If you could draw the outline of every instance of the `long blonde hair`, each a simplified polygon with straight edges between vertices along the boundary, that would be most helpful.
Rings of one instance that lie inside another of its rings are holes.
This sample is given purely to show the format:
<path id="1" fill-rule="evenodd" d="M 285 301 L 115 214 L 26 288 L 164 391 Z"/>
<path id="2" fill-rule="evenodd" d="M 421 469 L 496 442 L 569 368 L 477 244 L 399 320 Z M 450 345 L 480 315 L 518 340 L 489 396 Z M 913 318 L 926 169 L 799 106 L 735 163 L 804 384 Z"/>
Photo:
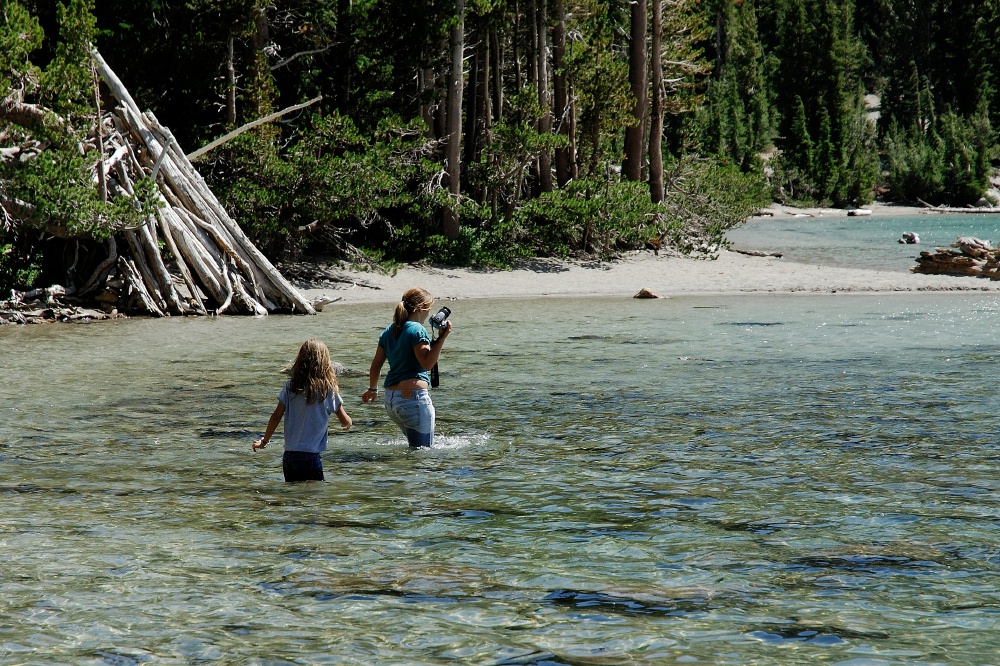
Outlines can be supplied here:
<path id="1" fill-rule="evenodd" d="M 338 384 L 334 367 L 330 358 L 328 347 L 320 340 L 312 338 L 305 341 L 301 346 L 291 368 L 290 390 L 295 393 L 305 392 L 307 403 L 314 403 L 325 400 L 330 392 L 338 392 Z"/>
<path id="2" fill-rule="evenodd" d="M 428 306 L 434 302 L 433 296 L 425 290 L 418 287 L 410 289 L 403 294 L 402 300 L 395 306 L 393 331 L 394 337 L 398 337 L 402 331 L 402 327 L 412 313 L 424 306 Z"/>

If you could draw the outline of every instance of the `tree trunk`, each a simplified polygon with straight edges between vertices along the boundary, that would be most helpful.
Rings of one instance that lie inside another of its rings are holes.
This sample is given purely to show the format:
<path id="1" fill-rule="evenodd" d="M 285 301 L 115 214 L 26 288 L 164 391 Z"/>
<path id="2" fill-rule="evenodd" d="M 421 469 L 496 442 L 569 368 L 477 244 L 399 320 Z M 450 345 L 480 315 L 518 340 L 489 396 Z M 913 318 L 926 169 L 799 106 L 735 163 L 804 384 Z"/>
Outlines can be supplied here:
<path id="1" fill-rule="evenodd" d="M 482 41 L 473 47 L 467 86 L 465 122 L 466 126 L 464 143 L 465 163 L 470 164 L 475 163 L 478 143 L 478 133 L 482 107 L 482 96 L 483 90 L 481 85 L 482 53 Z"/>
<path id="2" fill-rule="evenodd" d="M 435 82 L 436 94 L 436 102 L 434 106 L 434 138 L 445 141 L 448 133 L 448 107 L 450 68 L 439 71 Z M 439 52 L 449 52 L 450 46 L 450 35 L 441 38 L 439 45 Z"/>
<path id="3" fill-rule="evenodd" d="M 568 83 L 564 68 L 564 61 L 566 49 L 564 0 L 553 0 L 553 17 L 554 21 L 553 40 L 553 78 L 555 119 L 557 131 L 559 135 L 569 138 L 571 126 L 570 117 L 570 108 L 568 102 Z M 560 187 L 564 187 L 572 178 L 571 169 L 571 161 L 572 155 L 570 146 L 566 146 L 555 149 L 556 173 L 557 182 Z"/>
<path id="4" fill-rule="evenodd" d="M 336 61 L 334 86 L 336 98 L 336 109 L 342 115 L 348 115 L 350 106 L 350 91 L 353 62 L 352 0 L 337 0 L 337 40 L 339 56 Z"/>
<path id="5" fill-rule="evenodd" d="M 504 95 L 502 73 L 504 60 L 497 29 L 490 28 L 490 45 L 492 72 L 492 82 L 494 94 L 491 124 L 493 120 L 502 120 L 504 109 Z"/>
<path id="6" fill-rule="evenodd" d="M 523 85 L 523 80 L 521 66 L 520 31 L 521 30 L 520 21 L 521 14 L 520 7 L 520 0 L 514 0 L 514 8 L 512 38 L 512 51 L 514 75 L 514 87 L 515 93 L 519 93 Z"/>
<path id="7" fill-rule="evenodd" d="M 534 86 L 537 94 L 539 84 L 538 77 L 538 55 L 539 51 L 538 38 L 538 7 L 537 9 L 538 0 L 528 0 L 526 12 L 528 21 L 525 29 L 527 30 L 526 41 L 526 46 L 528 50 L 527 62 L 528 68 L 526 79 L 526 83 Z"/>
<path id="8" fill-rule="evenodd" d="M 226 71 L 227 89 L 226 94 L 227 102 L 226 106 L 227 110 L 227 126 L 231 128 L 236 126 L 237 121 L 236 100 L 236 76 L 234 58 L 234 37 L 230 36 L 228 43 L 228 48 L 226 66 Z"/>
<path id="9" fill-rule="evenodd" d="M 417 91 L 419 102 L 419 112 L 427 127 L 426 136 L 431 139 L 436 139 L 434 115 L 434 104 L 428 97 L 432 92 L 434 87 L 435 77 L 433 70 L 428 68 L 422 68 L 418 71 L 417 80 Z"/>
<path id="10" fill-rule="evenodd" d="M 267 18 L 265 6 L 254 10 L 253 16 L 255 28 L 251 44 L 252 48 L 251 61 L 253 65 L 253 73 L 252 82 L 248 85 L 245 81 L 245 87 L 249 89 L 252 85 L 253 97 L 252 115 L 259 117 L 273 110 L 271 105 L 274 95 L 270 89 L 271 76 L 265 53 L 265 49 L 270 41 L 269 23 Z"/>
<path id="11" fill-rule="evenodd" d="M 579 176 L 579 152 L 577 148 L 577 110 L 571 86 L 568 90 L 569 104 L 569 115 L 568 119 L 569 127 L 569 136 L 570 144 L 569 149 L 571 172 L 571 179 L 576 180 Z"/>
<path id="12" fill-rule="evenodd" d="M 538 123 L 538 129 L 540 134 L 551 134 L 553 125 L 552 106 L 549 89 L 548 46 L 547 31 L 547 0 L 538 0 L 538 15 L 536 24 L 538 32 L 536 42 L 537 48 L 538 98 L 542 111 L 542 115 Z M 551 192 L 553 188 L 552 171 L 552 155 L 548 149 L 543 149 L 540 154 L 538 162 L 539 170 L 540 188 L 542 192 Z"/>
<path id="13" fill-rule="evenodd" d="M 663 118 L 663 106 L 664 98 L 662 58 L 661 48 L 662 40 L 662 0 L 652 0 L 653 7 L 651 49 L 652 59 L 652 89 L 651 124 L 649 142 L 649 179 L 650 195 L 652 203 L 662 203 L 664 195 L 662 152 Z"/>
<path id="14" fill-rule="evenodd" d="M 451 30 L 451 67 L 449 75 L 447 121 L 446 170 L 452 200 L 450 204 L 445 206 L 442 222 L 442 232 L 447 238 L 456 239 L 460 232 L 460 221 L 455 209 L 461 190 L 461 167 L 460 163 L 461 147 L 463 79 L 464 28 L 465 0 L 456 0 L 456 24 Z"/>
<path id="15" fill-rule="evenodd" d="M 631 0 L 631 11 L 629 57 L 629 80 L 632 94 L 635 100 L 632 115 L 633 123 L 625 129 L 624 154 L 622 173 L 625 178 L 632 181 L 640 181 L 642 177 L 643 156 L 644 152 L 643 127 L 647 102 L 647 57 L 646 44 L 647 22 L 646 0 Z"/>

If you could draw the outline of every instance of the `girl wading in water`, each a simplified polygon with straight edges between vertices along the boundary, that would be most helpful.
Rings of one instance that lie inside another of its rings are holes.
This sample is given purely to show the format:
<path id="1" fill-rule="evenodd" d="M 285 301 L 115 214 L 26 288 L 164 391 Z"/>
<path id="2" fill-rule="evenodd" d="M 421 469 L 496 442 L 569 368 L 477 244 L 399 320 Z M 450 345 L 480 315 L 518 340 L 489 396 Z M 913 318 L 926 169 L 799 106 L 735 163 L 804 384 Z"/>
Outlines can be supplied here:
<path id="1" fill-rule="evenodd" d="M 384 382 L 385 393 L 384 404 L 389 417 L 401 428 L 411 447 L 428 447 L 432 445 L 435 426 L 435 411 L 430 394 L 430 371 L 438 361 L 444 342 L 452 330 L 452 322 L 445 320 L 440 327 L 440 336 L 432 342 L 424 325 L 435 300 L 425 289 L 413 288 L 404 293 L 401 302 L 396 305 L 393 322 L 383 330 L 369 372 L 369 389 L 361 396 L 364 403 L 374 402 L 378 395 L 378 383 L 383 365 L 389 361 L 389 370 Z"/>
<path id="2" fill-rule="evenodd" d="M 283 471 L 286 482 L 307 481 L 324 481 L 321 454 L 326 448 L 330 415 L 335 413 L 344 431 L 351 429 L 352 420 L 346 411 L 338 391 L 338 384 L 327 346 L 319 340 L 309 339 L 301 345 L 291 369 L 291 378 L 280 392 L 277 405 L 269 420 L 264 435 L 253 443 L 254 451 L 265 448 L 285 413 Z"/>

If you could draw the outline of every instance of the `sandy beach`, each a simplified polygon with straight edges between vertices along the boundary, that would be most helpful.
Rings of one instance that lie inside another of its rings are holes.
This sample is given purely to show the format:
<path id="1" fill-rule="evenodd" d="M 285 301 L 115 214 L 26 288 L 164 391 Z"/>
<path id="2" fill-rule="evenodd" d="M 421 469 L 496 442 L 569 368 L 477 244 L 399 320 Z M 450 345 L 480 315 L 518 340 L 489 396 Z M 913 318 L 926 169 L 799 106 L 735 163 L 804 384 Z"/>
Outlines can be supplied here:
<path id="1" fill-rule="evenodd" d="M 343 303 L 395 302 L 405 290 L 413 286 L 422 286 L 441 300 L 559 296 L 564 297 L 632 297 L 642 289 L 647 289 L 661 297 L 745 293 L 852 293 L 950 291 L 1000 292 L 1000 283 L 987 279 L 810 265 L 792 262 L 772 256 L 752 256 L 725 250 L 715 260 L 694 258 L 643 251 L 632 253 L 614 262 L 592 262 L 539 259 L 520 262 L 511 270 L 488 270 L 427 265 L 406 265 L 393 274 L 331 269 L 337 280 L 318 283 L 292 279 L 309 299 L 324 295 Z M 792 209 L 776 205 L 767 210 L 773 216 L 847 216 L 847 211 L 831 209 Z M 925 209 L 874 204 L 868 208 L 873 216 L 926 215 Z"/>

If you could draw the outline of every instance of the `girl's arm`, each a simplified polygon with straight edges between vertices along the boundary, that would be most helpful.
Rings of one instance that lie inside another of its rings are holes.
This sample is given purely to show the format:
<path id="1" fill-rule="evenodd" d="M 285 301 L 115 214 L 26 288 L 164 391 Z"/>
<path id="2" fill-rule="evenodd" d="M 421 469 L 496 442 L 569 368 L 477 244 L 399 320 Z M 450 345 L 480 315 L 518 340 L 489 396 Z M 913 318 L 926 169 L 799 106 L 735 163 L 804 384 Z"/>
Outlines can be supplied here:
<path id="1" fill-rule="evenodd" d="M 379 345 L 371 363 L 369 373 L 369 389 L 362 396 L 363 403 L 374 402 L 377 397 L 377 391 L 381 370 L 386 360 L 386 355 L 384 349 Z"/>
<path id="2" fill-rule="evenodd" d="M 440 336 L 433 343 L 421 343 L 413 348 L 415 354 L 418 361 L 425 370 L 431 370 L 438 361 L 444 341 L 448 336 L 452 330 L 452 322 L 448 319 L 441 328 Z"/>
<path id="3" fill-rule="evenodd" d="M 254 451 L 265 448 L 281 420 L 285 411 L 285 406 L 279 401 L 269 420 L 264 434 L 262 438 L 255 441 L 252 446 Z"/>
<path id="4" fill-rule="evenodd" d="M 342 402 L 337 410 L 336 415 L 340 423 L 343 430 L 346 431 L 350 430 L 353 423 L 352 418 L 348 414 Z"/>

